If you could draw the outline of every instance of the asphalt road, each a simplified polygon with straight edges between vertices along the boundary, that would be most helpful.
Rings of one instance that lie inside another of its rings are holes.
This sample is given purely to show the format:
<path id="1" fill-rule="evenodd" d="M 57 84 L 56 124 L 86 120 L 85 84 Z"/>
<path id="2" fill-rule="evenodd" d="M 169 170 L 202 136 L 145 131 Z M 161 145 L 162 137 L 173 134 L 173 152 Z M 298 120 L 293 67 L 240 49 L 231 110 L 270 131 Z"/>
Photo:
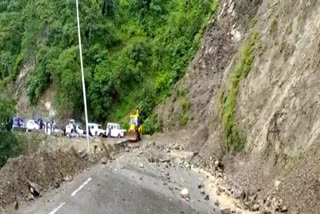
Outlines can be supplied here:
<path id="1" fill-rule="evenodd" d="M 18 211 L 13 212 L 19 214 L 121 214 L 176 214 L 180 213 L 191 214 L 216 214 L 220 213 L 213 205 L 211 201 L 206 201 L 198 190 L 197 185 L 201 182 L 201 178 L 194 172 L 188 172 L 179 168 L 170 168 L 165 171 L 158 164 L 151 164 L 146 160 L 130 154 L 127 154 L 112 163 L 105 165 L 99 165 L 86 172 L 76 177 L 70 182 L 63 185 L 58 189 L 47 193 L 42 197 L 32 203 L 21 205 Z M 180 190 L 185 187 L 190 190 L 190 200 L 188 201 L 180 197 Z"/>

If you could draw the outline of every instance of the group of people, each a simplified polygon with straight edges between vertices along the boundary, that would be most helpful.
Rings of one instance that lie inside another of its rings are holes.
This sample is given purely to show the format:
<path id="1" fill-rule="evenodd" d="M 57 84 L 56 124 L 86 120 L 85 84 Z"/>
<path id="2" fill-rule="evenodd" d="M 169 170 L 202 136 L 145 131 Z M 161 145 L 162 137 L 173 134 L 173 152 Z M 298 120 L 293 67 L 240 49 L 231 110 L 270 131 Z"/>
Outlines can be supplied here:
<path id="1" fill-rule="evenodd" d="M 24 120 L 23 119 L 18 117 L 14 117 L 10 122 L 9 124 L 11 129 L 20 128 L 26 128 L 27 131 L 34 130 L 43 130 L 46 134 L 50 135 L 52 133 L 56 131 L 57 127 L 55 120 L 48 120 L 46 121 L 40 118 L 39 118 L 35 120 L 30 120 L 25 124 Z"/>
<path id="2" fill-rule="evenodd" d="M 72 137 L 73 135 L 77 135 L 82 136 L 86 135 L 86 129 L 82 129 L 82 127 L 73 120 L 72 120 L 68 123 L 70 124 L 64 125 L 62 127 L 62 132 L 63 136 L 67 136 Z M 89 131 L 89 136 L 93 137 L 90 126 L 88 127 Z"/>
<path id="3" fill-rule="evenodd" d="M 14 117 L 14 118 L 10 120 L 9 125 L 11 128 L 15 128 L 18 127 L 16 128 L 21 128 L 25 126 L 24 120 L 23 119 L 18 117 Z"/>
<path id="4" fill-rule="evenodd" d="M 44 121 L 42 119 L 38 119 L 37 121 L 36 119 L 36 123 L 40 126 L 39 127 L 40 130 L 44 130 L 45 132 L 45 134 L 50 135 L 57 129 L 57 125 L 55 121 L 54 120 Z"/>

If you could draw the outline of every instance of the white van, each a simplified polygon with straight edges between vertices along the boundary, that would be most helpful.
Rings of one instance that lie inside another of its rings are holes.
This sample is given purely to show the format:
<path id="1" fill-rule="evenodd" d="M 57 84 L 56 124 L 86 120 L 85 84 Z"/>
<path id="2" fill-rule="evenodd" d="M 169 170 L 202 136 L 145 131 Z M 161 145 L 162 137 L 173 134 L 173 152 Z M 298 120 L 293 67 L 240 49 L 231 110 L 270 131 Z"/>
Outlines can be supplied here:
<path id="1" fill-rule="evenodd" d="M 40 126 L 33 120 L 29 120 L 26 125 L 26 131 L 28 132 L 32 130 L 39 130 L 40 128 Z"/>
<path id="2" fill-rule="evenodd" d="M 70 123 L 64 128 L 66 128 L 65 132 L 66 130 L 66 135 L 70 137 L 78 137 L 84 135 L 84 131 L 81 126 L 81 125 L 75 122 L 76 121 L 72 119 L 68 122 Z"/>
<path id="3" fill-rule="evenodd" d="M 98 136 L 102 137 L 106 136 L 106 134 L 105 130 L 103 130 L 101 125 L 99 124 L 92 123 L 88 123 L 89 131 L 92 136 Z"/>
<path id="4" fill-rule="evenodd" d="M 125 129 L 121 129 L 120 126 L 120 124 L 114 123 L 108 123 L 107 126 L 106 131 L 106 135 L 109 137 L 116 137 L 120 138 L 124 137 L 124 135 L 126 131 Z"/>

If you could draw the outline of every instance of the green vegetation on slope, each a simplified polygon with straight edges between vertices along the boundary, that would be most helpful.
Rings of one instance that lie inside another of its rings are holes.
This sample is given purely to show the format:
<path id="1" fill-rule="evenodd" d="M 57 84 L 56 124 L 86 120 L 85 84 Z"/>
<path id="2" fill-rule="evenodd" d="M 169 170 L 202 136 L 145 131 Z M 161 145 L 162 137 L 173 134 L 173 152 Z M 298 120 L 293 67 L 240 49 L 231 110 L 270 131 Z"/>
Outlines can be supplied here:
<path id="1" fill-rule="evenodd" d="M 103 122 L 109 119 L 118 120 L 127 116 L 135 107 L 139 107 L 143 121 L 152 115 L 152 111 L 156 104 L 168 96 L 173 86 L 184 74 L 187 65 L 195 53 L 202 34 L 208 22 L 216 7 L 216 0 L 183 0 L 179 1 L 165 0 L 82 0 L 80 5 L 83 43 L 88 101 L 91 120 Z M 0 4 L 0 47 L 1 51 L 0 56 L 0 85 L 4 85 L 9 82 L 15 80 L 22 65 L 34 65 L 35 69 L 29 77 L 27 92 L 32 103 L 36 104 L 44 91 L 50 87 L 54 88 L 57 92 L 55 104 L 62 117 L 70 111 L 76 118 L 83 110 L 79 66 L 75 12 L 75 1 L 43 0 L 2 0 Z"/>
<path id="2" fill-rule="evenodd" d="M 143 130 L 143 134 L 153 134 L 153 133 L 161 131 L 163 127 L 163 123 L 157 115 L 153 114 L 146 119 L 145 121 L 144 119 Z"/>
<path id="3" fill-rule="evenodd" d="M 221 102 L 222 104 L 222 121 L 228 150 L 232 150 L 237 152 L 243 150 L 245 146 L 245 139 L 240 133 L 237 127 L 234 116 L 236 107 L 237 96 L 239 92 L 239 86 L 241 80 L 246 78 L 251 70 L 255 58 L 254 53 L 255 46 L 257 42 L 258 38 L 258 33 L 251 33 L 249 38 L 243 46 L 241 52 L 241 54 L 235 67 L 233 73 L 232 71 L 231 87 L 227 93 L 223 94 Z"/>
<path id="4" fill-rule="evenodd" d="M 14 115 L 15 114 L 14 109 L 14 105 L 15 105 L 14 101 L 3 96 L 0 96 L 0 168 L 4 165 L 9 158 L 18 156 L 22 151 L 22 146 L 20 142 L 12 132 L 10 132 L 10 127 L 9 123 L 11 119 Z"/>

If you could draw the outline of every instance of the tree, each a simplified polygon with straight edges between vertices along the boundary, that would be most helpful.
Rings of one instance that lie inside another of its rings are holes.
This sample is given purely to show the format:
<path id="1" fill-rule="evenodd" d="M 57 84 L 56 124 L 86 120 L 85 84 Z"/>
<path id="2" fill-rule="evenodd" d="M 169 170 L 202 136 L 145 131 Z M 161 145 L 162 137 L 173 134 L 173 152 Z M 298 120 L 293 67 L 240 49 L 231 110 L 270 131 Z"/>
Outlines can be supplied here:
<path id="1" fill-rule="evenodd" d="M 4 95 L 3 95 L 1 96 L 0 97 L 0 131 L 6 131 L 10 130 L 9 123 L 15 113 L 14 106 L 15 106 L 15 102 Z"/>
<path id="2" fill-rule="evenodd" d="M 115 120 L 123 120 L 138 104 L 143 119 L 150 117 L 153 109 L 156 105 L 169 95 L 174 85 L 185 73 L 186 68 L 196 49 L 209 17 L 212 13 L 216 4 L 216 0 L 85 0 L 81 0 L 80 5 L 80 15 L 84 62 L 90 120 L 104 122 L 110 119 Z M 52 90 L 56 93 L 54 104 L 60 118 L 74 117 L 80 119 L 83 112 L 82 90 L 79 57 L 75 2 L 71 0 L 0 0 L 0 88 L 4 88 L 18 77 L 21 68 L 34 68 L 27 76 L 27 93 L 31 103 L 36 105 L 47 89 Z M 145 96 L 145 91 L 150 91 L 149 95 Z M 152 86 L 150 90 L 148 85 Z"/>
<path id="3" fill-rule="evenodd" d="M 112 105 L 113 97 L 116 97 L 119 91 L 119 79 L 117 73 L 113 71 L 109 61 L 104 61 L 96 67 L 94 74 L 93 81 L 90 83 L 88 92 L 89 98 L 89 105 L 91 113 L 93 113 L 94 117 L 100 119 L 98 120 L 102 122 L 106 120 L 110 111 Z"/>
<path id="4" fill-rule="evenodd" d="M 102 3 L 102 14 L 107 17 L 114 17 L 116 13 L 116 7 L 117 3 L 116 0 L 103 0 Z"/>
<path id="5" fill-rule="evenodd" d="M 59 92 L 56 98 L 56 104 L 59 108 L 61 117 L 68 117 L 73 116 L 72 113 L 77 114 L 82 111 L 83 103 L 81 78 L 78 47 L 74 46 L 68 49 L 67 49 L 62 52 L 57 60 L 51 64 L 51 68 L 54 72 L 53 75 L 53 79 L 55 84 L 54 87 L 58 88 Z M 87 69 L 85 74 L 89 74 Z"/>
<path id="6" fill-rule="evenodd" d="M 14 101 L 4 96 L 0 96 L 0 167 L 2 167 L 6 162 L 9 158 L 18 156 L 21 152 L 22 151 L 22 147 L 20 143 L 16 137 L 11 131 L 10 133 L 10 121 L 12 117 L 13 117 L 15 113 L 14 109 L 15 103 Z"/>

